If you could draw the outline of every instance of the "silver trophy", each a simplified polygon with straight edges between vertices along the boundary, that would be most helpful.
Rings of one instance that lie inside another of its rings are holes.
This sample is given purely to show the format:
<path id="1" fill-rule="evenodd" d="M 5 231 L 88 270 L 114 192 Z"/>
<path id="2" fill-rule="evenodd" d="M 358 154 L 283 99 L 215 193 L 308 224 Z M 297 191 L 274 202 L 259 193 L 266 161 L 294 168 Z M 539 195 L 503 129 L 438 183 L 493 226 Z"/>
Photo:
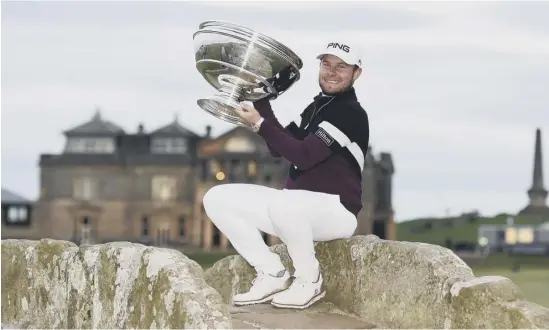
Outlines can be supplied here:
<path id="1" fill-rule="evenodd" d="M 300 77 L 300 71 L 303 65 L 302 60 L 292 51 L 282 44 L 269 37 L 242 26 L 222 21 L 208 21 L 200 24 L 199 29 L 193 36 L 195 51 L 196 68 L 208 83 L 218 91 L 212 97 L 198 100 L 197 105 L 210 114 L 224 121 L 241 126 L 245 125 L 234 111 L 242 101 L 256 101 L 264 98 L 275 99 L 291 87 Z"/>

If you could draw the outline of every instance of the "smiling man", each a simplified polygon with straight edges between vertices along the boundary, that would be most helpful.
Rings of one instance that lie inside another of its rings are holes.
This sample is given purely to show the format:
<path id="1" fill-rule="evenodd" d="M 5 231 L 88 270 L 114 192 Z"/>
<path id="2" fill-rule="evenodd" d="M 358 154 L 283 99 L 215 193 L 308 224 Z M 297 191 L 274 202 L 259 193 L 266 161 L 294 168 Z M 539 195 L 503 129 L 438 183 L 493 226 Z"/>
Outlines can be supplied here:
<path id="1" fill-rule="evenodd" d="M 352 237 L 357 225 L 357 215 L 362 207 L 362 172 L 369 143 L 369 125 L 368 116 L 358 101 L 353 85 L 362 73 L 362 64 L 358 50 L 348 43 L 328 43 L 320 56 L 319 83 L 321 91 L 301 114 L 300 119 L 284 127 L 277 121 L 267 97 L 253 104 L 244 103 L 238 113 L 250 127 L 264 139 L 272 155 L 276 157 L 283 157 L 291 163 L 284 190 L 249 184 L 228 184 L 215 186 L 208 191 L 203 200 L 206 212 L 217 228 L 225 234 L 239 254 L 257 271 L 257 276 L 248 292 L 235 295 L 232 302 L 237 305 L 255 304 L 270 301 L 274 306 L 289 308 L 305 308 L 324 297 L 323 278 L 320 265 L 315 255 L 314 242 Z M 286 245 L 295 269 L 294 280 L 282 263 L 278 255 L 271 252 L 263 240 L 260 231 L 279 237 Z"/>

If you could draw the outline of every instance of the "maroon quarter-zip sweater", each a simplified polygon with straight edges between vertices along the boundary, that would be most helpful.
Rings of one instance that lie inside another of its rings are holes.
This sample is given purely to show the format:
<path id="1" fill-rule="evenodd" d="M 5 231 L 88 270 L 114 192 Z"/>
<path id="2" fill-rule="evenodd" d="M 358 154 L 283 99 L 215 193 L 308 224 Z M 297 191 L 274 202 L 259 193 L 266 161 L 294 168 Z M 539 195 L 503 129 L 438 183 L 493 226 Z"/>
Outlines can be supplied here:
<path id="1" fill-rule="evenodd" d="M 280 124 L 274 114 L 269 101 L 265 99 L 257 101 L 254 105 L 264 119 L 258 133 L 265 141 L 272 155 L 276 157 L 283 157 L 291 163 L 285 185 L 285 189 L 300 189 L 338 195 L 343 206 L 356 216 L 362 208 L 362 172 L 369 143 L 369 122 L 367 114 L 358 101 L 353 87 L 344 93 L 332 96 L 317 95 L 309 106 L 301 113 L 300 122 L 292 122 L 285 127 Z"/>

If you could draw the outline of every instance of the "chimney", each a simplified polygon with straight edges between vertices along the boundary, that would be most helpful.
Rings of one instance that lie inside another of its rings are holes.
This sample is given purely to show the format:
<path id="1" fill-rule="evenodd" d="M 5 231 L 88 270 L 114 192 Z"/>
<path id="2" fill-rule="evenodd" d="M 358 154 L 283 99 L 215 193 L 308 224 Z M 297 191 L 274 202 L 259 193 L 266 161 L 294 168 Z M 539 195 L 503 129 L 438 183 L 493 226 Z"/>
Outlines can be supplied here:
<path id="1" fill-rule="evenodd" d="M 206 128 L 206 132 L 205 137 L 208 139 L 212 138 L 211 137 L 211 132 L 212 128 L 211 125 L 207 125 Z"/>
<path id="2" fill-rule="evenodd" d="M 138 132 L 136 133 L 140 134 L 144 134 L 145 132 L 144 126 L 141 122 L 138 126 Z"/>

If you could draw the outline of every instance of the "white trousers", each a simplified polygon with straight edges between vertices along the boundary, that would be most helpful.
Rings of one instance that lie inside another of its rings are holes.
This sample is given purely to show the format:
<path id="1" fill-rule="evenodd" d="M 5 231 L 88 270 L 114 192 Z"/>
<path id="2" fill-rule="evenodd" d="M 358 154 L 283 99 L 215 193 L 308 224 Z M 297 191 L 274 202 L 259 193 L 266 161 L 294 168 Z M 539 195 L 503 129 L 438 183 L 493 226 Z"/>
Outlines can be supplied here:
<path id="1" fill-rule="evenodd" d="M 351 237 L 356 229 L 357 223 L 356 217 L 341 204 L 337 195 L 300 190 L 281 190 L 253 184 L 225 184 L 212 187 L 205 195 L 203 201 L 206 213 L 219 230 L 225 235 L 239 254 L 256 270 L 274 274 L 284 268 L 277 254 L 271 252 L 263 240 L 261 232 L 276 236 L 286 245 L 296 271 L 295 276 L 314 280 L 318 274 L 319 265 L 315 255 L 314 241 L 325 241 Z"/>

